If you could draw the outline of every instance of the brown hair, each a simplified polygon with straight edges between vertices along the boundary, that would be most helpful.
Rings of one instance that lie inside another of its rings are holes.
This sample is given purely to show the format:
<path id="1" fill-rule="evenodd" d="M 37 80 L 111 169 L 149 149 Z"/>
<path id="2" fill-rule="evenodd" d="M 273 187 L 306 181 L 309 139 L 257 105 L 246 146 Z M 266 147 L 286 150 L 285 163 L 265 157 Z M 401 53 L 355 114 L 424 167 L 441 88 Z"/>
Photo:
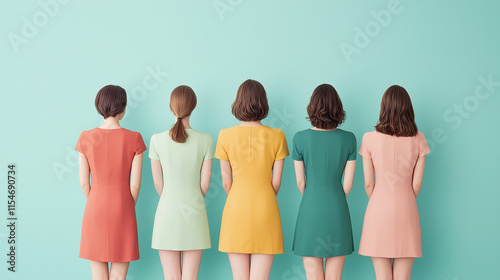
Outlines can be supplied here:
<path id="1" fill-rule="evenodd" d="M 397 85 L 393 85 L 386 90 L 382 98 L 380 111 L 379 122 L 375 127 L 377 131 L 385 134 L 397 136 L 413 136 L 417 135 L 418 131 L 415 121 L 414 112 L 409 94 L 403 87 Z"/>
<path id="2" fill-rule="evenodd" d="M 172 91 L 170 99 L 170 108 L 176 117 L 177 115 L 177 120 L 169 132 L 170 137 L 176 142 L 181 143 L 185 143 L 188 136 L 182 121 L 183 118 L 189 116 L 195 108 L 197 104 L 197 99 L 195 94 L 191 87 L 184 85 L 182 85 L 177 87 Z"/>
<path id="3" fill-rule="evenodd" d="M 266 96 L 266 92 L 262 84 L 254 80 L 248 79 L 239 86 L 237 93 L 236 98 L 232 106 L 232 113 L 238 120 L 243 121 L 256 121 L 264 119 L 267 115 L 269 110 L 268 101 Z"/>
<path id="4" fill-rule="evenodd" d="M 105 119 L 109 117 L 114 117 L 121 113 L 125 110 L 127 104 L 127 100 L 126 91 L 122 87 L 115 85 L 107 85 L 99 90 L 95 99 L 95 106 L 99 114 L 101 114 Z"/>
<path id="5" fill-rule="evenodd" d="M 337 127 L 344 122 L 346 115 L 340 98 L 337 92 L 333 86 L 329 84 L 323 84 L 316 87 L 310 99 L 310 102 L 307 108 L 308 117 L 306 119 L 310 120 L 311 124 L 315 127 L 322 129 L 332 129 Z"/>

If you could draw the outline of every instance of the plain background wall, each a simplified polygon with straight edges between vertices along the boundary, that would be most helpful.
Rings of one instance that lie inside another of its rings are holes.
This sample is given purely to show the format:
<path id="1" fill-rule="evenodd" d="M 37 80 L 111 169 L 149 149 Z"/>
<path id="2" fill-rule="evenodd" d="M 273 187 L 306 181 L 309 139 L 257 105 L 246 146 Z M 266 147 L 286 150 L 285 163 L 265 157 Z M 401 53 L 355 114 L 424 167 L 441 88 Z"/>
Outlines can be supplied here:
<path id="1" fill-rule="evenodd" d="M 198 95 L 198 105 L 191 118 L 193 128 L 209 133 L 216 139 L 220 129 L 239 124 L 229 111 L 239 84 L 249 77 L 261 81 L 267 90 L 271 111 L 262 123 L 283 129 L 291 146 L 294 133 L 311 126 L 306 120 L 306 107 L 313 89 L 321 83 L 333 83 L 341 97 L 348 117 L 341 128 L 354 132 L 359 143 L 364 132 L 373 130 L 378 118 L 380 100 L 385 89 L 392 84 L 404 85 L 412 97 L 419 129 L 427 136 L 432 152 L 427 158 L 423 187 L 418 200 L 422 231 L 424 257 L 415 261 L 412 279 L 466 280 L 473 279 L 496 279 L 500 273 L 499 164 L 500 47 L 498 1 L 338 1 L 249 1 L 245 0 L 195 1 L 1 1 L 0 6 L 0 67 L 1 121 L 0 154 L 2 186 L 0 193 L 0 276 L 1 280 L 30 279 L 91 279 L 88 261 L 78 258 L 81 224 L 85 201 L 79 185 L 75 146 L 80 132 L 100 125 L 101 119 L 94 107 L 95 93 L 106 84 L 119 84 L 128 91 L 129 105 L 122 126 L 141 133 L 147 145 L 152 134 L 169 129 L 174 119 L 168 108 L 171 89 L 181 84 L 190 85 Z M 278 195 L 286 253 L 275 257 L 270 279 L 305 279 L 302 260 L 291 251 L 293 232 L 301 196 L 296 187 L 292 159 L 287 157 L 281 189 Z M 158 198 L 153 186 L 149 158 L 144 157 L 142 187 L 137 206 L 141 259 L 131 264 L 128 279 L 162 279 L 161 265 L 156 251 L 150 248 L 153 220 Z M 213 248 L 204 252 L 199 279 L 232 279 L 227 255 L 217 251 L 221 215 L 226 197 L 221 186 L 219 163 L 215 158 L 210 191 L 206 198 Z M 18 165 L 18 273 L 7 272 L 6 184 L 7 162 Z M 359 155 L 354 186 L 348 198 L 357 250 L 367 198 L 364 192 L 361 159 Z M 375 279 L 371 259 L 356 253 L 347 257 L 343 279 Z"/>

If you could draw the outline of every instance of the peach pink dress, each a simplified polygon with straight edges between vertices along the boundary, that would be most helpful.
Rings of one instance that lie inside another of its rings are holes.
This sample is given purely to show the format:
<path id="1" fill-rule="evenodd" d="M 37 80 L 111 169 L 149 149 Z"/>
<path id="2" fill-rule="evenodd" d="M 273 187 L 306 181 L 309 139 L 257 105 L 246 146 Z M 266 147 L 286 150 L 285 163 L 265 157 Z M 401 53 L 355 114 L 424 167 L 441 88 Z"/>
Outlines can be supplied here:
<path id="1" fill-rule="evenodd" d="M 420 132 L 414 137 L 402 137 L 392 136 L 375 131 L 367 133 L 363 136 L 359 152 L 364 158 L 371 158 L 374 166 L 375 186 L 366 210 L 358 253 L 365 256 L 391 258 L 410 257 L 422 257 L 421 234 L 419 216 L 415 197 L 412 187 L 413 171 L 418 158 L 424 156 L 430 152 L 425 136 Z"/>

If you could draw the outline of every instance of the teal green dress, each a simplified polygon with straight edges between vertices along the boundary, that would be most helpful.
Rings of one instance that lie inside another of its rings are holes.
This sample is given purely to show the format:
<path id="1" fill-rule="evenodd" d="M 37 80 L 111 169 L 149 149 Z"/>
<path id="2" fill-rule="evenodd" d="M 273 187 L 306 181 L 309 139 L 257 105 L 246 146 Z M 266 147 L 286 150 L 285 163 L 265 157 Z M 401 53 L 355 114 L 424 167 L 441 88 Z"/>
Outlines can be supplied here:
<path id="1" fill-rule="evenodd" d="M 296 133 L 293 139 L 293 148 L 292 159 L 304 162 L 306 184 L 298 214 L 292 249 L 296 255 L 325 258 L 351 254 L 354 250 L 351 221 L 347 202 L 342 184 L 343 173 L 347 161 L 356 160 L 356 139 L 353 133 L 339 129 L 327 131 L 308 129 Z"/>

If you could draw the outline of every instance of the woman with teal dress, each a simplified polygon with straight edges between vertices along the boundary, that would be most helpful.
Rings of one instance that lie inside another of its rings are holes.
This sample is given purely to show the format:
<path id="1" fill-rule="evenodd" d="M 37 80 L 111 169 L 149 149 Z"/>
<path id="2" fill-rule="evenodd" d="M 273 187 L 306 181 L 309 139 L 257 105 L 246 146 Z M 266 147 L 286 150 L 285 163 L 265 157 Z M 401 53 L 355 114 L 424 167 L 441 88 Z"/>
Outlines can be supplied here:
<path id="1" fill-rule="evenodd" d="M 334 87 L 328 84 L 322 84 L 314 90 L 307 108 L 309 119 L 313 127 L 296 133 L 293 139 L 293 150 L 292 157 L 294 161 L 297 185 L 303 195 L 298 215 L 293 243 L 293 250 L 296 255 L 302 255 L 307 279 L 341 279 L 345 256 L 354 252 L 351 222 L 349 210 L 346 198 L 352 187 L 356 160 L 356 139 L 353 133 L 337 128 L 345 120 L 345 113 L 339 96 Z"/>

